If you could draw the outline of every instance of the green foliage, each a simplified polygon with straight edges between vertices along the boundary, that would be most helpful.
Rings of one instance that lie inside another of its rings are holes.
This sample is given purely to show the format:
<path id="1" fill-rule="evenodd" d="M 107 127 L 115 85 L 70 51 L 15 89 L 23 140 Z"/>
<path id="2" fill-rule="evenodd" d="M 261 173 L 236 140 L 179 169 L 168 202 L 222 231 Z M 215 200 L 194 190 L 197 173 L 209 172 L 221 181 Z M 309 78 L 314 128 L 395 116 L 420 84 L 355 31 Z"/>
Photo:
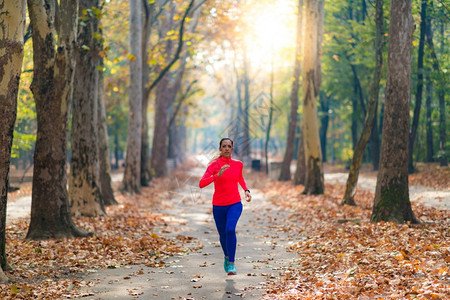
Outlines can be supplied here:
<path id="1" fill-rule="evenodd" d="M 440 116 L 439 99 L 438 90 L 442 89 L 444 92 L 448 90 L 448 77 L 447 73 L 450 65 L 448 44 L 446 41 L 449 34 L 448 27 L 448 13 L 442 7 L 443 3 L 440 1 L 429 1 L 428 4 L 427 14 L 431 20 L 434 48 L 434 52 L 437 57 L 437 62 L 432 57 L 432 50 L 426 42 L 424 46 L 423 79 L 424 77 L 421 111 L 418 128 L 416 142 L 414 146 L 413 161 L 425 161 L 427 152 L 426 137 L 426 89 L 427 77 L 431 78 L 432 82 L 432 101 L 431 105 L 432 111 L 431 118 L 434 154 L 434 159 L 438 161 L 440 157 L 445 156 L 450 157 L 450 142 L 447 137 L 446 142 L 445 152 L 439 150 L 440 135 L 439 137 L 440 124 L 439 120 Z M 421 10 L 421 0 L 413 1 L 413 17 L 415 21 L 415 30 L 413 36 L 411 89 L 410 113 L 411 121 L 413 117 L 413 111 L 416 104 L 416 100 L 418 72 L 418 50 L 420 34 Z M 450 99 L 444 95 L 445 99 L 447 124 L 450 116 L 448 113 L 450 104 Z M 433 65 L 437 63 L 439 66 L 439 71 L 434 70 Z M 447 136 L 449 131 L 447 126 Z"/>
<path id="2" fill-rule="evenodd" d="M 375 66 L 374 47 L 375 40 L 374 7 L 368 4 L 367 15 L 363 14 L 360 3 L 345 1 L 325 1 L 325 18 L 322 63 L 322 83 L 321 88 L 330 99 L 329 106 L 333 113 L 328 131 L 328 139 L 335 141 L 326 145 L 334 148 L 327 151 L 328 156 L 333 152 L 338 160 L 345 162 L 349 160 L 353 154 L 350 130 L 353 109 L 352 100 L 355 96 L 354 91 L 355 80 L 351 66 L 355 69 L 362 88 L 365 105 L 367 107 L 370 83 L 372 79 L 373 70 Z M 365 117 L 358 100 L 357 115 L 358 127 L 358 136 L 362 126 L 362 122 Z"/>
<path id="3" fill-rule="evenodd" d="M 35 105 L 33 96 L 29 88 L 31 84 L 33 74 L 32 47 L 32 43 L 30 39 L 24 46 L 24 56 L 21 79 L 20 81 L 18 97 L 18 104 L 16 121 L 14 131 L 14 136 L 11 157 L 15 160 L 21 159 L 28 155 L 34 148 L 37 126 Z"/>
<path id="4" fill-rule="evenodd" d="M 244 53 L 248 53 L 251 102 L 260 94 L 269 95 L 271 64 L 271 56 L 267 53 L 258 53 L 259 48 L 252 27 L 258 20 L 260 9 L 273 5 L 274 1 L 209 0 L 203 5 L 196 34 L 187 30 L 194 20 L 192 15 L 186 21 L 183 50 L 188 52 L 184 89 L 194 80 L 198 81 L 195 91 L 201 86 L 206 90 L 186 100 L 188 121 L 187 127 L 204 129 L 203 135 L 210 134 L 226 121 L 237 107 L 236 76 L 242 79 Z M 361 1 L 325 1 L 325 19 L 322 52 L 322 89 L 329 100 L 329 108 L 332 112 L 328 132 L 328 147 L 333 149 L 336 159 L 345 162 L 352 156 L 352 142 L 350 130 L 352 115 L 352 99 L 354 95 L 352 65 L 356 70 L 366 103 L 375 65 L 374 53 L 375 31 L 373 2 L 367 1 L 367 15 L 361 8 Z M 94 33 L 94 38 L 103 41 L 105 49 L 98 54 L 104 58 L 105 91 L 108 129 L 111 150 L 125 151 L 128 111 L 129 61 L 136 58 L 129 52 L 128 0 L 103 1 L 101 10 L 97 8 L 83 8 L 79 21 L 82 27 L 90 17 L 102 20 L 101 32 Z M 424 66 L 425 76 L 429 75 L 433 82 L 432 117 L 431 115 L 435 156 L 450 155 L 439 151 L 439 117 L 438 89 L 448 90 L 449 49 L 448 44 L 448 10 L 442 8 L 443 1 L 430 1 L 430 14 L 432 21 L 435 50 L 440 68 L 439 72 L 434 71 L 430 48 L 426 45 Z M 32 78 L 32 45 L 30 40 L 25 45 L 25 54 L 18 101 L 18 114 L 15 128 L 12 154 L 15 159 L 20 159 L 34 149 L 36 129 L 36 115 L 33 98 L 29 88 Z M 277 111 L 274 116 L 272 136 L 284 144 L 287 131 L 295 42 L 294 38 L 291 45 L 274 52 L 274 100 Z M 163 31 L 161 27 L 168 16 L 161 12 L 153 25 L 147 62 L 151 68 L 150 83 L 155 79 L 159 71 L 171 61 L 173 53 L 167 55 L 167 41 L 172 42 L 175 50 L 179 39 L 179 24 L 189 1 L 173 1 L 173 26 Z M 417 53 L 420 17 L 420 0 L 414 0 L 413 5 L 413 14 L 416 26 L 413 43 L 412 72 L 412 92 L 411 111 L 414 107 L 414 95 L 417 76 Z M 415 160 L 425 160 L 426 149 L 425 136 L 425 105 L 423 104 L 415 150 Z M 261 111 L 255 110 L 251 112 L 251 138 L 261 139 L 265 131 L 257 129 L 261 120 Z M 384 0 L 385 40 L 383 68 L 387 65 L 389 1 Z M 289 6 L 295 15 L 297 1 L 285 0 L 274 4 Z M 358 103 L 357 114 L 359 135 L 364 117 L 362 110 Z M 385 72 L 383 72 L 380 91 L 380 104 L 384 100 Z M 159 7 L 157 3 L 156 12 L 169 10 L 169 6 Z M 296 29 L 289 14 L 291 31 Z M 207 128 L 210 120 L 220 123 Z M 152 113 L 153 105 L 151 100 L 148 113 Z M 450 106 L 450 99 L 446 96 L 446 107 Z M 180 64 L 175 64 L 172 71 L 176 71 Z M 81 49 L 88 49 L 89 45 L 81 45 Z M 446 149 L 450 149 L 448 137 Z M 447 110 L 447 122 L 450 117 Z M 302 113 L 301 104 L 298 111 Z M 263 39 L 269 45 L 268 39 Z"/>

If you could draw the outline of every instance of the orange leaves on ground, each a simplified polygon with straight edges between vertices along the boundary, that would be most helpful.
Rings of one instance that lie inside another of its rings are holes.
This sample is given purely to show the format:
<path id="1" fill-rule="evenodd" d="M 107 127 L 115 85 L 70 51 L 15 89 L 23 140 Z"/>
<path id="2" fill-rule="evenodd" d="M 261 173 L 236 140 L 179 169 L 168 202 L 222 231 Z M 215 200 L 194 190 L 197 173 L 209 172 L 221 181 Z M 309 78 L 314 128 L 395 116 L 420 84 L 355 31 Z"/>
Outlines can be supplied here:
<path id="1" fill-rule="evenodd" d="M 290 251 L 298 252 L 299 260 L 281 279 L 273 283 L 268 291 L 269 296 L 278 299 L 395 299 L 450 299 L 449 278 L 448 272 L 450 261 L 450 232 L 449 228 L 450 212 L 446 210 L 439 210 L 413 202 L 413 209 L 419 220 L 422 216 L 427 222 L 420 225 L 385 223 L 369 223 L 374 195 L 367 191 L 358 191 L 354 199 L 360 206 L 356 207 L 340 205 L 345 186 L 326 185 L 326 194 L 314 196 L 302 195 L 303 186 L 293 186 L 289 183 L 270 182 L 266 189 L 266 195 L 270 197 L 275 206 L 292 211 L 289 221 L 285 220 L 279 229 L 290 233 L 291 243 Z"/>
<path id="2" fill-rule="evenodd" d="M 36 298 L 56 299 L 70 293 L 71 296 L 84 296 L 77 292 L 77 287 L 93 283 L 69 279 L 78 277 L 83 273 L 96 271 L 101 268 L 117 268 L 123 265 L 132 264 L 142 264 L 152 267 L 159 267 L 164 264 L 163 259 L 168 256 L 187 251 L 186 244 L 192 242 L 193 238 L 179 235 L 173 238 L 162 237 L 158 232 L 169 225 L 163 215 L 155 214 L 151 207 L 159 204 L 158 197 L 163 195 L 166 189 L 158 189 L 167 184 L 155 181 L 152 188 L 144 188 L 142 195 L 118 195 L 117 200 L 121 204 L 107 208 L 107 216 L 96 218 L 79 218 L 74 220 L 77 225 L 94 233 L 93 237 L 57 240 L 31 241 L 25 239 L 29 221 L 17 220 L 7 227 L 6 232 L 7 236 L 6 251 L 9 263 L 15 268 L 6 274 L 13 279 L 10 284 L 0 285 L 0 299 L 15 298 L 21 299 Z"/>

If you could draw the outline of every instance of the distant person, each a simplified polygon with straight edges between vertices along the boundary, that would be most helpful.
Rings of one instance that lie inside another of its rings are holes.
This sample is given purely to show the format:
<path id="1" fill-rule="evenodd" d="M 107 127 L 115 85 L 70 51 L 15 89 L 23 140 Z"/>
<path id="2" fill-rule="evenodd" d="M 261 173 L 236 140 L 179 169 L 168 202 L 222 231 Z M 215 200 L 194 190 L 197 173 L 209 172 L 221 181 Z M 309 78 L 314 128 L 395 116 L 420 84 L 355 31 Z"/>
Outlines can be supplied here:
<path id="1" fill-rule="evenodd" d="M 238 188 L 238 182 L 245 191 L 246 202 L 250 202 L 252 197 L 243 177 L 243 162 L 232 159 L 231 155 L 233 151 L 233 141 L 229 138 L 222 138 L 219 143 L 219 148 L 220 154 L 213 158 L 199 183 L 200 188 L 206 187 L 214 181 L 214 192 L 212 201 L 213 207 L 213 214 L 217 229 L 220 236 L 220 242 L 224 255 L 224 266 L 225 272 L 229 275 L 236 275 L 237 273 L 235 266 L 235 256 L 237 243 L 236 234 L 236 226 L 243 209 Z"/>

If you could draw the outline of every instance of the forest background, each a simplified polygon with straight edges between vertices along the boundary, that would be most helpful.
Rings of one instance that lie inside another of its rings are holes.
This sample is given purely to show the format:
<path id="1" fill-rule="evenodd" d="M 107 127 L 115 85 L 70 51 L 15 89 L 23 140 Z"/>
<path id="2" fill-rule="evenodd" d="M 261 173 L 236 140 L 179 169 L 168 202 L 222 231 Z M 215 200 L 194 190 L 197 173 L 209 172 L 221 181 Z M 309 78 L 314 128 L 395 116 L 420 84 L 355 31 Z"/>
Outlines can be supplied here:
<path id="1" fill-rule="evenodd" d="M 189 88 L 188 97 L 179 109 L 178 119 L 188 114 L 187 125 L 186 149 L 195 154 L 217 138 L 221 132 L 228 133 L 222 124 L 228 124 L 242 107 L 242 97 L 236 90 L 236 78 L 241 81 L 243 76 L 250 76 L 250 106 L 252 149 L 256 155 L 261 155 L 266 124 L 261 124 L 257 105 L 267 110 L 272 58 L 274 77 L 274 105 L 277 111 L 274 118 L 273 133 L 269 146 L 275 155 L 281 155 L 286 147 L 286 140 L 293 65 L 295 58 L 295 45 L 297 1 L 243 2 L 233 1 L 218 3 L 207 1 L 200 9 L 195 32 L 186 32 L 184 50 L 190 54 L 186 56 L 187 71 L 183 78 L 183 89 L 178 98 Z M 349 165 L 364 120 L 374 66 L 374 47 L 375 31 L 373 3 L 351 1 L 335 3 L 327 0 L 325 10 L 324 36 L 322 59 L 322 81 L 318 115 L 321 122 L 321 142 L 324 161 Z M 106 57 L 104 65 L 105 89 L 109 143 L 112 164 L 118 168 L 126 150 L 127 132 L 129 72 L 128 62 L 131 58 L 128 39 L 129 25 L 128 1 L 107 1 L 100 4 L 101 11 L 84 8 L 84 14 L 98 13 L 102 23 L 102 32 L 94 36 L 104 40 L 104 50 L 100 54 Z M 445 145 L 440 146 L 442 124 L 440 115 L 444 113 L 439 96 L 440 91 L 446 91 L 448 59 L 447 38 L 448 9 L 442 0 L 428 6 L 429 31 L 434 43 L 424 45 L 422 78 L 426 79 L 417 132 L 417 139 L 413 153 L 413 162 L 437 161 L 448 156 Z M 37 125 L 33 96 L 29 88 L 33 76 L 32 39 L 25 42 L 23 71 L 19 93 L 17 121 L 15 127 L 12 155 L 12 164 L 17 168 L 26 168 L 31 164 Z M 170 60 L 170 55 L 164 52 L 164 41 L 171 40 L 176 43 L 179 33 L 179 22 L 186 7 L 182 1 L 175 1 L 177 7 L 172 28 L 162 36 L 159 26 L 153 26 L 147 62 L 154 70 L 164 67 Z M 413 12 L 416 28 L 413 35 L 411 101 L 410 115 L 413 119 L 417 86 L 420 35 L 421 1 L 413 1 Z M 380 137 L 381 133 L 386 63 L 384 66 L 376 124 Z M 369 143 L 364 162 L 378 163 L 369 153 L 379 151 Z M 148 111 L 149 129 L 153 128 L 154 101 L 150 99 Z M 389 7 L 385 2 L 385 29 L 389 24 Z M 249 69 L 244 75 L 244 53 L 247 57 Z M 387 46 L 385 42 L 383 53 L 386 62 Z M 149 140 L 152 140 L 153 130 L 149 130 Z M 156 77 L 158 72 L 150 72 L 151 76 Z M 173 72 L 177 71 L 178 65 L 174 65 Z M 437 71 L 433 64 L 439 65 Z M 177 108 L 178 101 L 172 107 Z M 301 105 L 298 112 L 301 117 Z"/>

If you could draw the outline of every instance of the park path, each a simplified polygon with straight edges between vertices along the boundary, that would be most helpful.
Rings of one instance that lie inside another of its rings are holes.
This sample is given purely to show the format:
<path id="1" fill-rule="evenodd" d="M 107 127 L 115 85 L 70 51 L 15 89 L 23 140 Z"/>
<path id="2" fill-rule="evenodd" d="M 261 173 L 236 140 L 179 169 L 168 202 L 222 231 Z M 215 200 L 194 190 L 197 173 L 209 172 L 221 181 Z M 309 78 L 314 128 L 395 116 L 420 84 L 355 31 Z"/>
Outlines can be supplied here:
<path id="1" fill-rule="evenodd" d="M 244 201 L 244 212 L 238 224 L 238 248 L 236 265 L 239 274 L 235 276 L 227 276 L 223 269 L 223 259 L 211 211 L 212 185 L 202 190 L 200 194 L 196 184 L 204 169 L 195 168 L 191 170 L 192 177 L 189 183 L 173 193 L 168 206 L 164 205 L 157 213 L 163 215 L 172 227 L 154 228 L 158 235 L 175 237 L 179 235 L 194 237 L 193 242 L 185 245 L 191 248 L 201 245 L 202 249 L 166 258 L 162 268 L 152 268 L 141 265 L 133 265 L 112 269 L 91 270 L 80 279 L 87 285 L 81 289 L 84 299 L 242 299 L 263 299 L 268 283 L 289 272 L 290 265 L 295 264 L 298 256 L 285 250 L 292 242 L 284 228 L 289 228 L 288 212 L 275 209 L 261 191 L 252 188 L 253 201 L 249 203 Z M 418 201 L 444 209 L 449 209 L 450 191 L 436 191 L 418 186 L 410 186 L 410 196 L 412 201 Z M 29 217 L 31 197 L 27 196 L 8 202 L 7 223 L 16 218 Z M 358 189 L 368 189 L 374 191 L 377 178 L 361 175 L 358 185 Z M 326 173 L 325 178 L 326 182 L 332 184 L 345 184 L 347 173 Z M 115 183 L 121 182 L 122 174 L 117 174 L 112 177 Z"/>
<path id="2" fill-rule="evenodd" d="M 410 196 L 410 200 L 420 202 L 426 205 L 436 207 L 440 209 L 450 209 L 450 189 L 444 190 L 437 190 L 418 185 L 410 185 L 409 188 Z M 12 200 L 8 200 L 7 207 L 7 224 L 10 223 L 12 219 L 29 217 L 31 208 L 31 196 L 25 196 L 20 198 Z M 360 174 L 357 187 L 362 190 L 369 190 L 375 193 L 376 181 L 376 177 Z M 325 173 L 325 182 L 331 184 L 338 184 L 345 185 L 348 175 L 347 173 L 340 172 L 334 173 Z M 121 173 L 111 175 L 113 182 L 117 183 L 121 182 L 123 174 Z M 197 172 L 194 169 L 193 172 Z"/>
<path id="3" fill-rule="evenodd" d="M 292 243 L 280 224 L 286 225 L 288 218 L 287 212 L 275 210 L 261 191 L 252 189 L 253 200 L 249 203 L 243 200 L 244 210 L 237 227 L 238 245 L 236 260 L 237 276 L 228 276 L 223 269 L 223 255 L 218 240 L 218 236 L 212 216 L 210 199 L 212 198 L 213 189 L 212 185 L 202 190 L 193 189 L 193 185 L 187 185 L 172 196 L 170 208 L 160 211 L 167 219 L 171 227 L 155 228 L 157 235 L 172 236 L 181 235 L 194 238 L 194 244 L 190 243 L 186 247 L 195 247 L 198 243 L 204 247 L 199 250 L 165 259 L 165 265 L 160 268 L 148 268 L 142 265 L 128 266 L 119 269 L 99 270 L 84 277 L 82 281 L 95 283 L 95 286 L 83 288 L 85 299 L 131 299 L 132 297 L 142 299 L 243 299 L 262 299 L 268 283 L 284 273 L 289 273 L 289 265 L 295 262 L 296 253 L 286 252 L 286 248 Z"/>
<path id="4" fill-rule="evenodd" d="M 444 190 L 437 190 L 433 189 L 420 185 L 410 185 L 409 190 L 410 200 L 413 202 L 419 202 L 425 205 L 435 207 L 439 209 L 450 209 L 450 189 Z M 363 190 L 369 190 L 375 193 L 376 183 L 376 176 L 366 176 L 360 173 L 357 188 Z M 345 185 L 348 177 L 348 173 L 325 173 L 325 181 L 330 184 L 336 184 Z"/>

